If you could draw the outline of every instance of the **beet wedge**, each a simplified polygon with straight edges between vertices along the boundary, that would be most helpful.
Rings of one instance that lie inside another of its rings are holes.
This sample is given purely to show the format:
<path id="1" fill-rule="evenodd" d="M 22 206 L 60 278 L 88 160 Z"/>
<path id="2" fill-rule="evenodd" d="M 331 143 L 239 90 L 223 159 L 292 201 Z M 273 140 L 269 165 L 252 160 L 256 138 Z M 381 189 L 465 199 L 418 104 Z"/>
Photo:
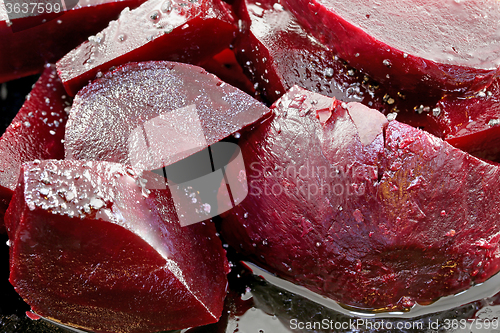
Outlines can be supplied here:
<path id="1" fill-rule="evenodd" d="M 65 140 L 65 155 L 67 159 L 101 160 L 124 163 L 145 170 L 154 170 L 173 163 L 193 154 L 257 121 L 270 112 L 268 108 L 245 93 L 221 81 L 215 76 L 196 66 L 165 61 L 159 62 L 131 63 L 120 67 L 81 90 L 74 100 L 67 125 Z"/>
<path id="2" fill-rule="evenodd" d="M 433 134 L 439 136 L 452 145 L 469 153 L 475 156 L 495 161 L 500 161 L 500 80 L 496 79 L 488 89 L 468 98 L 461 98 L 453 95 L 444 97 L 433 109 L 435 111 L 427 113 L 428 121 L 435 130 Z"/>
<path id="3" fill-rule="evenodd" d="M 18 181 L 22 163 L 38 159 L 64 159 L 63 139 L 67 117 L 65 110 L 71 103 L 71 99 L 67 97 L 63 86 L 56 73 L 55 66 L 51 65 L 46 67 L 42 75 L 33 88 L 22 107 L 10 125 L 0 139 L 0 232 L 3 228 L 3 217 Z"/>
<path id="4" fill-rule="evenodd" d="M 109 21 L 117 18 L 120 12 L 126 7 L 134 8 L 140 5 L 145 0 L 86 0 L 81 2 L 75 1 L 66 1 L 67 10 L 64 10 L 58 14 L 47 12 L 57 10 L 56 1 L 40 3 L 35 12 L 45 10 L 42 14 L 35 15 L 30 12 L 25 14 L 16 13 L 22 17 L 9 20 L 6 7 L 0 5 L 0 82 L 4 82 L 25 76 L 42 72 L 46 63 L 54 63 L 93 34 L 97 33 L 106 27 Z M 27 3 L 31 11 L 38 2 Z M 71 3 L 77 6 L 69 8 Z"/>
<path id="5" fill-rule="evenodd" d="M 23 164 L 19 185 L 6 215 L 7 226 L 10 242 L 10 282 L 37 314 L 73 326 L 100 332 L 154 332 L 196 326 L 216 322 L 221 315 L 226 292 L 228 265 L 224 250 L 212 223 L 208 222 L 184 227 L 180 225 L 168 190 L 148 190 L 144 188 L 145 179 L 153 182 L 157 177 L 116 163 L 98 162 L 45 160 Z"/>
<path id="6" fill-rule="evenodd" d="M 201 0 L 197 1 L 181 0 L 149 0 L 134 10 L 122 12 L 118 20 L 110 22 L 108 27 L 91 39 L 69 53 L 57 63 L 58 72 L 69 94 L 75 95 L 78 90 L 95 78 L 98 73 L 108 71 L 111 67 L 121 65 L 132 61 L 169 60 L 194 63 L 198 63 L 216 54 L 229 46 L 233 39 L 236 31 L 236 25 L 227 5 L 219 0 Z"/>
<path id="7" fill-rule="evenodd" d="M 447 0 L 443 1 L 364 1 L 316 0 L 312 1 L 298 0 L 287 0 L 283 2 L 289 7 L 302 25 L 306 27 L 335 51 L 352 66 L 369 74 L 381 83 L 385 83 L 406 91 L 426 92 L 428 94 L 440 95 L 443 91 L 451 92 L 474 93 L 489 85 L 495 76 L 500 62 L 500 40 L 497 35 L 500 25 L 500 4 L 496 0 L 462 1 Z"/>
<path id="8" fill-rule="evenodd" d="M 243 135 L 239 143 L 247 168 L 249 194 L 243 202 L 226 215 L 222 227 L 222 234 L 229 244 L 247 255 L 260 265 L 284 278 L 352 307 L 382 310 L 407 309 L 416 303 L 427 304 L 443 296 L 455 294 L 489 278 L 500 269 L 497 253 L 500 243 L 498 219 L 500 215 L 500 167 L 478 159 L 425 132 L 395 121 L 389 122 L 377 111 L 355 102 L 345 103 L 295 87 L 274 104 L 274 118 Z"/>

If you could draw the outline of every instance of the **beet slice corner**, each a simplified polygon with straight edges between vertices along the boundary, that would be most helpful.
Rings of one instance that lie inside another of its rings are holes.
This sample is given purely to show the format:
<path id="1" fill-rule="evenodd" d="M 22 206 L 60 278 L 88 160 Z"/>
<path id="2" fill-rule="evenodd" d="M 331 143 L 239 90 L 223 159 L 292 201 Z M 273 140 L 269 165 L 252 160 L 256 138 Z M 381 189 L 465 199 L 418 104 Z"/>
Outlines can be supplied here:
<path id="1" fill-rule="evenodd" d="M 108 27 L 69 53 L 57 63 L 58 72 L 69 94 L 73 96 L 81 88 L 96 77 L 114 67 L 133 61 L 166 60 L 199 63 L 213 56 L 229 46 L 234 38 L 237 27 L 228 5 L 220 0 L 150 0 L 133 10 L 124 10 L 116 21 L 111 21 Z"/>
<path id="2" fill-rule="evenodd" d="M 228 262 L 213 223 L 207 222 L 181 227 L 168 190 L 148 190 L 142 186 L 146 180 L 155 181 L 158 176 L 115 163 L 59 160 L 31 161 L 23 165 L 18 186 L 6 215 L 6 224 L 10 241 L 10 282 L 36 314 L 75 327 L 100 332 L 118 332 L 145 333 L 197 326 L 217 322 L 222 313 L 227 285 Z"/>
<path id="3" fill-rule="evenodd" d="M 439 95 L 446 92 L 474 93 L 488 86 L 496 75 L 500 60 L 500 40 L 497 35 L 500 24 L 500 4 L 497 0 L 465 1 L 446 0 L 442 1 L 371 1 L 359 0 L 353 1 L 331 0 L 285 0 L 284 4 L 291 9 L 300 23 L 311 31 L 322 41 L 352 66 L 367 73 L 382 84 L 386 83 L 404 91 L 423 92 L 428 94 Z"/>
<path id="4" fill-rule="evenodd" d="M 67 96 L 63 86 L 57 75 L 55 65 L 47 65 L 43 73 L 34 86 L 23 105 L 0 139 L 0 233 L 3 228 L 3 217 L 18 181 L 19 173 L 22 163 L 38 159 L 64 159 L 64 153 L 63 143 L 67 112 L 72 100 Z"/>
<path id="5" fill-rule="evenodd" d="M 65 144 L 65 155 L 67 159 L 100 160 L 123 163 L 144 170 L 154 170 L 171 164 L 202 150 L 270 114 L 270 110 L 264 105 L 245 93 L 223 82 L 200 67 L 179 63 L 163 61 L 159 62 L 130 63 L 120 67 L 82 89 L 75 98 L 66 127 Z"/>

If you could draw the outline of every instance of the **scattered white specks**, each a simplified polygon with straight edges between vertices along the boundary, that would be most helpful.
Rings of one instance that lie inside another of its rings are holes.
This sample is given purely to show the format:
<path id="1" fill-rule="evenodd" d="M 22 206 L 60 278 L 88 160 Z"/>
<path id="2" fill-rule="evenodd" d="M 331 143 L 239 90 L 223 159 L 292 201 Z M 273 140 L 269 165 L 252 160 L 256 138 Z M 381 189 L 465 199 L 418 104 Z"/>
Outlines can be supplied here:
<path id="1" fill-rule="evenodd" d="M 500 119 L 491 119 L 488 123 L 489 126 L 491 127 L 496 126 L 500 124 Z"/>
<path id="2" fill-rule="evenodd" d="M 90 206 L 95 209 L 98 210 L 104 206 L 104 201 L 99 198 L 94 198 L 96 197 L 92 198 L 91 198 L 90 202 Z"/>
<path id="3" fill-rule="evenodd" d="M 51 130 L 49 132 L 51 135 L 55 135 L 57 133 L 55 131 Z"/>
<path id="4" fill-rule="evenodd" d="M 438 117 L 440 115 L 441 111 L 440 107 L 435 107 L 437 108 L 433 108 L 432 111 L 433 116 Z"/>
<path id="5" fill-rule="evenodd" d="M 43 196 L 47 196 L 48 195 L 50 191 L 49 188 L 45 187 L 39 189 L 39 193 L 43 195 Z"/>
<path id="6" fill-rule="evenodd" d="M 68 191 L 70 192 L 66 192 L 65 195 L 65 199 L 68 201 L 73 201 L 71 200 L 75 199 L 76 195 L 73 191 Z"/>
<path id="7" fill-rule="evenodd" d="M 284 9 L 284 8 L 281 4 L 277 3 L 276 2 L 273 6 L 274 9 L 278 11 L 283 11 Z"/>
<path id="8" fill-rule="evenodd" d="M 392 113 L 388 113 L 387 116 L 386 115 L 388 121 L 392 121 L 395 120 L 398 114 L 395 112 L 390 112 Z"/>
<path id="9" fill-rule="evenodd" d="M 211 207 L 208 203 L 204 203 L 203 205 L 202 203 L 202 208 L 207 214 L 210 213 L 211 209 Z"/>

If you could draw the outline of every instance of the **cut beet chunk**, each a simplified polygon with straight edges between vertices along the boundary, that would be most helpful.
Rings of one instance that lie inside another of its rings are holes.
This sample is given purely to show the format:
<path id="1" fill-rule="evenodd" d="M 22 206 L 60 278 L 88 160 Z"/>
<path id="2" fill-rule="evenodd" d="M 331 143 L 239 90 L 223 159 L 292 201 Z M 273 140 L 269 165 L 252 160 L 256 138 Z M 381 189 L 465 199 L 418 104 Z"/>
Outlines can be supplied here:
<path id="1" fill-rule="evenodd" d="M 426 115 L 414 113 L 413 110 L 423 104 L 436 103 L 440 99 L 421 94 L 404 94 L 376 82 L 365 74 L 349 66 L 333 52 L 301 27 L 291 13 L 276 0 L 257 1 L 253 0 L 242 0 L 238 2 L 237 10 L 244 23 L 243 28 L 235 42 L 238 59 L 259 91 L 267 101 L 272 103 L 293 86 L 297 85 L 306 89 L 345 101 L 354 101 L 363 103 L 384 113 L 399 112 L 398 119 L 416 126 L 429 127 Z"/>
<path id="2" fill-rule="evenodd" d="M 477 92 L 492 82 L 500 62 L 500 40 L 498 33 L 500 26 L 500 3 L 495 0 L 459 1 L 450 0 L 440 1 L 366 1 L 316 0 L 312 1 L 298 0 L 285 0 L 286 5 L 292 10 L 299 22 L 312 31 L 323 41 L 354 67 L 364 71 L 382 83 L 387 83 L 407 91 L 425 91 L 439 95 L 439 91 Z"/>
<path id="3" fill-rule="evenodd" d="M 433 110 L 428 115 L 431 128 L 434 128 L 435 134 L 441 137 L 449 143 L 454 146 L 476 156 L 487 159 L 496 161 L 500 161 L 500 80 L 496 79 L 493 83 L 486 91 L 482 91 L 472 97 L 467 98 L 463 98 L 455 96 L 447 96 L 440 101 Z"/>
<path id="4" fill-rule="evenodd" d="M 100 332 L 153 332 L 201 325 L 216 322 L 221 315 L 226 291 L 228 266 L 224 251 L 213 224 L 209 222 L 184 227 L 180 225 L 168 190 L 148 190 L 143 187 L 144 179 L 154 180 L 156 176 L 115 163 L 99 162 L 45 160 L 40 162 L 31 162 L 23 165 L 20 181 L 6 215 L 6 225 L 11 243 L 10 254 L 10 282 L 37 314 L 69 325 Z"/>
<path id="5" fill-rule="evenodd" d="M 21 77 L 41 72 L 45 63 L 54 63 L 93 34 L 97 33 L 106 27 L 109 21 L 117 18 L 120 12 L 126 7 L 135 8 L 145 0 L 124 0 L 120 1 L 106 0 L 82 0 L 73 8 L 56 15 L 47 13 L 50 10 L 56 10 L 55 1 L 48 3 L 43 2 L 44 6 L 38 5 L 39 10 L 47 8 L 47 12 L 37 15 L 19 13 L 16 15 L 31 15 L 27 17 L 18 18 L 8 21 L 7 8 L 0 5 L 0 82 L 4 82 Z M 29 7 L 33 9 L 35 3 Z M 15 1 L 9 3 L 16 5 Z M 70 5 L 69 0 L 66 6 Z"/>
<path id="6" fill-rule="evenodd" d="M 19 178 L 19 173 L 22 163 L 38 159 L 64 159 L 63 139 L 67 117 L 65 110 L 71 103 L 57 74 L 54 66 L 47 66 L 44 72 L 28 96 L 24 104 L 0 139 L 0 232 L 3 228 L 3 216 L 8 206 L 9 202 Z"/>
<path id="7" fill-rule="evenodd" d="M 68 159 L 103 160 L 128 164 L 144 170 L 153 170 L 176 162 L 234 133 L 251 124 L 270 112 L 268 108 L 245 93 L 221 81 L 215 76 L 196 66 L 171 62 L 147 62 L 145 63 L 130 63 L 119 68 L 81 90 L 74 101 L 67 126 L 65 141 L 65 154 Z"/>
<path id="8" fill-rule="evenodd" d="M 234 38 L 236 26 L 227 5 L 220 0 L 201 0 L 197 1 L 181 0 L 149 0 L 135 10 L 122 12 L 118 20 L 110 22 L 108 27 L 91 39 L 69 53 L 57 63 L 59 75 L 63 81 L 68 92 L 73 95 L 91 80 L 95 78 L 98 73 L 108 71 L 111 67 L 121 65 L 131 61 L 168 60 L 197 63 L 209 58 L 219 52 L 228 47 Z"/>
<path id="9" fill-rule="evenodd" d="M 500 262 L 496 254 L 499 249 L 500 185 L 500 167 L 478 159 L 425 132 L 395 121 L 388 122 L 379 112 L 355 102 L 345 104 L 329 98 L 294 87 L 275 104 L 275 116 L 249 133 L 244 133 L 239 143 L 247 168 L 249 194 L 243 202 L 228 213 L 222 225 L 223 236 L 233 246 L 273 273 L 347 305 L 360 308 L 386 310 L 410 308 L 414 303 L 427 304 L 442 296 L 455 294 L 487 279 L 498 271 Z"/>

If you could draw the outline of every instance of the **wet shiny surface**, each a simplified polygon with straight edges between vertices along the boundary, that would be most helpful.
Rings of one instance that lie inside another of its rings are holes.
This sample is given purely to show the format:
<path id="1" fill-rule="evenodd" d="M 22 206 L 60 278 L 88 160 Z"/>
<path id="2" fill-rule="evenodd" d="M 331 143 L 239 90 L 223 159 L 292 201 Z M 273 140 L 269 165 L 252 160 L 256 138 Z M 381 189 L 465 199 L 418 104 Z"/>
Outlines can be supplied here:
<path id="1" fill-rule="evenodd" d="M 354 67 L 363 70 L 382 83 L 386 82 L 407 91 L 426 91 L 431 94 L 433 89 L 444 91 L 477 91 L 490 83 L 494 77 L 500 58 L 500 35 L 498 34 L 500 11 L 498 2 L 494 0 L 468 1 L 349 1 L 322 0 L 310 2 L 298 0 L 288 0 L 284 2 L 296 16 L 301 24 L 312 32 Z"/>

